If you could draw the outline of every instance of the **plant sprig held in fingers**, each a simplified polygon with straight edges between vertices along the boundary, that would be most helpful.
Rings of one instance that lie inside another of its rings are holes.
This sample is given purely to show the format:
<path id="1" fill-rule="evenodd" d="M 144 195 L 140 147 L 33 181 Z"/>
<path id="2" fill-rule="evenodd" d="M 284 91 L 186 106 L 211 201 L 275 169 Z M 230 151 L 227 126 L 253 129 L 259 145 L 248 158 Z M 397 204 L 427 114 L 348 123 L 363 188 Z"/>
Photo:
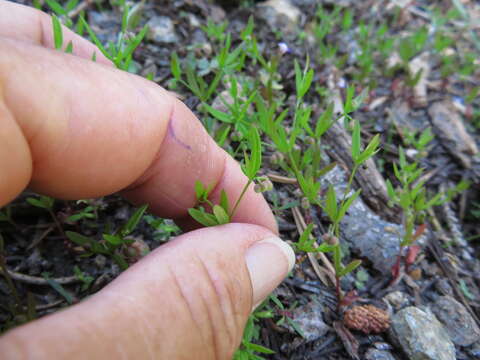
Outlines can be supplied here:
<path id="1" fill-rule="evenodd" d="M 189 215 L 199 223 L 207 227 L 225 224 L 231 222 L 242 199 L 249 187 L 256 179 L 262 163 L 262 149 L 260 137 L 258 130 L 253 126 L 247 135 L 245 144 L 249 151 L 250 155 L 244 149 L 244 162 L 242 165 L 242 169 L 248 179 L 232 208 L 230 204 L 227 193 L 222 189 L 220 195 L 220 200 L 218 204 L 214 204 L 208 199 L 213 186 L 206 186 L 197 180 L 195 184 L 195 192 L 198 204 L 197 207 L 188 209 Z M 208 206 L 209 210 L 205 209 L 204 205 Z"/>

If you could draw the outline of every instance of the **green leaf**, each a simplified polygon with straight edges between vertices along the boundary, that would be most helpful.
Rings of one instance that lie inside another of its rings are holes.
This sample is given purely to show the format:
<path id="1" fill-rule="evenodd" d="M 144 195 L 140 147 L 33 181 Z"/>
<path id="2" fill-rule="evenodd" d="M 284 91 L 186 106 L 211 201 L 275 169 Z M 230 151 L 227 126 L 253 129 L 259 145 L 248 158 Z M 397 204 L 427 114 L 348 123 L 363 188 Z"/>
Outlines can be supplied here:
<path id="1" fill-rule="evenodd" d="M 229 215 L 227 213 L 224 208 L 219 205 L 214 205 L 213 210 L 213 212 L 217 221 L 218 224 L 220 225 L 229 223 L 230 221 Z"/>
<path id="2" fill-rule="evenodd" d="M 327 214 L 332 222 L 336 222 L 338 214 L 337 213 L 338 210 L 337 205 L 336 193 L 332 185 L 329 185 L 326 197 L 325 206 L 325 210 Z"/>
<path id="3" fill-rule="evenodd" d="M 208 112 L 217 119 L 223 122 L 228 123 L 233 123 L 234 121 L 234 119 L 228 114 L 218 110 L 205 103 L 203 105 Z"/>
<path id="4" fill-rule="evenodd" d="M 272 294 L 269 297 L 270 299 L 279 309 L 284 310 L 285 310 L 285 308 L 284 306 L 278 298 L 278 297 Z"/>
<path id="5" fill-rule="evenodd" d="M 359 95 L 352 99 L 352 110 L 354 111 L 358 109 L 368 96 L 369 92 L 369 88 L 367 87 L 363 89 Z"/>
<path id="6" fill-rule="evenodd" d="M 113 253 L 115 254 L 111 254 L 112 259 L 115 261 L 122 271 L 125 271 L 129 267 L 127 262 L 126 261 L 121 255 L 117 254 Z"/>
<path id="7" fill-rule="evenodd" d="M 42 275 L 43 277 L 52 288 L 65 298 L 65 299 L 69 304 L 73 304 L 74 300 L 73 296 L 63 288 L 63 286 L 53 279 L 48 276 L 50 275 L 46 272 L 43 272 Z"/>
<path id="8" fill-rule="evenodd" d="M 253 180 L 260 169 L 261 165 L 262 155 L 261 142 L 260 137 L 258 131 L 256 127 L 252 126 L 249 132 L 247 137 L 250 150 L 250 158 L 246 153 L 244 158 L 245 162 L 244 171 L 249 180 Z"/>
<path id="9" fill-rule="evenodd" d="M 193 208 L 189 208 L 188 211 L 189 215 L 195 220 L 199 223 L 207 227 L 214 226 L 218 225 L 217 219 L 214 215 L 206 213 L 207 212 L 203 211 Z"/>
<path id="10" fill-rule="evenodd" d="M 125 236 L 131 233 L 135 228 L 136 227 L 143 216 L 148 207 L 148 203 L 139 208 L 135 210 L 135 211 L 132 215 L 128 221 L 122 228 L 120 232 L 121 236 Z"/>
<path id="11" fill-rule="evenodd" d="M 76 6 L 77 5 L 79 0 L 69 0 L 66 4 L 65 6 L 65 10 L 68 12 L 72 11 Z"/>
<path id="12" fill-rule="evenodd" d="M 333 116 L 333 103 L 330 103 L 327 107 L 327 108 L 318 119 L 315 128 L 315 135 L 318 140 L 329 128 L 330 128 L 333 123 L 334 122 L 332 118 Z"/>
<path id="13" fill-rule="evenodd" d="M 305 76 L 303 79 L 300 95 L 299 97 L 303 97 L 308 91 L 311 85 L 311 83 L 313 79 L 314 73 L 313 69 L 309 69 L 305 75 Z"/>
<path id="14" fill-rule="evenodd" d="M 148 26 L 146 24 L 142 29 L 139 34 L 136 35 L 134 39 L 130 41 L 127 47 L 124 52 L 123 52 L 116 58 L 114 62 L 119 65 L 121 61 L 131 56 L 135 50 L 141 42 L 146 34 L 148 30 Z M 119 67 L 123 69 L 124 70 L 128 70 L 128 66 L 124 63 L 123 68 L 117 65 Z"/>
<path id="15" fill-rule="evenodd" d="M 259 353 L 268 354 L 273 354 L 276 353 L 272 350 L 257 344 L 252 343 L 248 342 L 244 342 L 243 345 L 248 349 Z"/>
<path id="16" fill-rule="evenodd" d="M 61 23 L 56 15 L 51 16 L 53 28 L 54 42 L 55 49 L 60 50 L 62 49 L 63 41 L 63 35 Z"/>
<path id="17" fill-rule="evenodd" d="M 303 79 L 302 73 L 299 65 L 296 59 L 294 61 L 295 79 L 296 88 L 297 94 L 297 98 L 301 97 L 299 95 L 301 90 Z"/>
<path id="18" fill-rule="evenodd" d="M 139 24 L 143 14 L 144 8 L 145 0 L 143 0 L 133 5 L 133 6 L 128 12 L 127 18 L 126 21 L 126 30 L 134 30 Z"/>
<path id="19" fill-rule="evenodd" d="M 27 202 L 32 205 L 36 207 L 43 208 L 47 210 L 51 210 L 53 207 L 54 203 L 54 199 L 47 196 L 40 196 L 38 199 L 30 197 L 26 199 Z"/>
<path id="20" fill-rule="evenodd" d="M 376 134 L 371 140 L 364 151 L 361 154 L 355 161 L 356 164 L 359 165 L 363 163 L 378 152 L 378 148 L 380 141 L 379 134 Z"/>
<path id="21" fill-rule="evenodd" d="M 173 52 L 171 56 L 171 60 L 170 65 L 171 72 L 174 77 L 177 81 L 180 81 L 181 79 L 181 71 L 180 62 L 178 56 L 176 52 Z"/>
<path id="22" fill-rule="evenodd" d="M 65 49 L 65 53 L 69 54 L 73 53 L 73 45 L 72 41 L 69 41 Z"/>
<path id="23" fill-rule="evenodd" d="M 357 199 L 361 192 L 361 189 L 358 189 L 356 192 L 346 199 L 346 200 L 342 205 L 337 218 L 336 220 L 339 222 L 340 222 L 350 207 L 353 202 Z"/>
<path id="24" fill-rule="evenodd" d="M 80 16 L 80 22 L 82 25 L 87 31 L 91 39 L 106 58 L 107 58 L 113 62 L 114 60 L 112 56 L 105 48 L 89 25 L 86 21 L 83 16 Z M 96 59 L 96 53 L 94 53 L 93 58 Z"/>
<path id="25" fill-rule="evenodd" d="M 309 223 L 306 228 L 302 233 L 299 238 L 297 246 L 300 250 L 305 251 L 305 246 L 311 245 L 310 237 L 313 229 L 313 223 Z"/>
<path id="26" fill-rule="evenodd" d="M 116 247 L 123 244 L 124 242 L 124 241 L 121 236 L 114 235 L 108 234 L 103 234 L 103 239 L 109 243 L 110 244 Z"/>
<path id="27" fill-rule="evenodd" d="M 67 15 L 67 12 L 60 3 L 55 0 L 46 0 L 47 5 L 49 6 L 51 10 L 55 12 L 55 14 L 60 15 Z M 55 16 L 54 14 L 52 17 Z"/>
<path id="28" fill-rule="evenodd" d="M 220 205 L 225 211 L 228 215 L 230 212 L 229 207 L 229 203 L 227 194 L 226 194 L 225 190 L 222 189 L 221 191 L 220 198 Z"/>
<path id="29" fill-rule="evenodd" d="M 287 321 L 293 328 L 301 337 L 305 338 L 305 335 L 300 327 L 295 321 L 288 317 L 286 319 Z"/>
<path id="30" fill-rule="evenodd" d="M 207 196 L 208 196 L 206 187 L 205 187 L 201 181 L 197 180 L 196 180 L 194 185 L 197 201 L 203 202 Z"/>
<path id="31" fill-rule="evenodd" d="M 353 102 L 353 98 L 355 90 L 354 85 L 350 85 L 347 87 L 345 103 L 344 108 L 344 112 L 347 114 L 353 111 L 354 109 Z"/>
<path id="32" fill-rule="evenodd" d="M 337 272 L 337 276 L 342 277 L 348 274 L 353 271 L 359 266 L 361 265 L 362 261 L 360 260 L 354 260 L 347 265 L 338 273 Z"/>
<path id="33" fill-rule="evenodd" d="M 389 179 L 386 180 L 387 193 L 390 199 L 394 202 L 398 201 L 397 200 L 397 198 L 395 190 L 393 187 L 393 186 Z"/>
<path id="34" fill-rule="evenodd" d="M 69 240 L 78 245 L 83 246 L 91 244 L 93 242 L 95 242 L 96 241 L 79 233 L 71 231 L 66 231 L 65 234 L 68 238 Z"/>

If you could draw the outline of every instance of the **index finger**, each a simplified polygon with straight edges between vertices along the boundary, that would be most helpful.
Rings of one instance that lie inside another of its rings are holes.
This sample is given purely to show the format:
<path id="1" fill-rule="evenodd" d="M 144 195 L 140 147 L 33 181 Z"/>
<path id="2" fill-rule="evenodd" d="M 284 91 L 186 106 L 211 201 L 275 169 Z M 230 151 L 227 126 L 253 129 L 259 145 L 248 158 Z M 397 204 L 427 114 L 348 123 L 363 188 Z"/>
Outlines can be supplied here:
<path id="1" fill-rule="evenodd" d="M 0 180 L 0 204 L 12 198 L 11 189 L 22 182 L 38 192 L 65 199 L 96 197 L 123 190 L 125 196 L 135 202 L 149 203 L 152 210 L 162 217 L 187 218 L 187 209 L 196 204 L 194 185 L 196 180 L 215 187 L 212 198 L 217 198 L 221 188 L 226 191 L 232 203 L 236 200 L 247 180 L 236 161 L 227 154 L 210 138 L 200 122 L 186 106 L 157 85 L 142 78 L 73 56 L 26 43 L 0 38 L 0 118 L 4 124 L 10 124 L 11 133 L 0 133 L 0 140 L 11 145 L 0 147 L 0 167 L 7 178 Z M 266 201 L 250 187 L 240 205 L 233 221 L 263 225 L 276 232 L 276 223 Z M 19 159 L 12 156 L 13 151 L 24 154 Z"/>

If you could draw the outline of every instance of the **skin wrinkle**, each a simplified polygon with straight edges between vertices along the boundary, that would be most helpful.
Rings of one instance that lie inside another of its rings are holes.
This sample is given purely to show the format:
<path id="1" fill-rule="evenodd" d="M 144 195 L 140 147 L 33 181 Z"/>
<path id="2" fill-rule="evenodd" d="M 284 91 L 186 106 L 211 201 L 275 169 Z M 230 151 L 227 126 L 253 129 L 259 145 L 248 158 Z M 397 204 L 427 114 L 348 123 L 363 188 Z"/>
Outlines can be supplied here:
<path id="1" fill-rule="evenodd" d="M 217 338 L 224 333 L 220 330 L 223 328 L 230 338 L 231 333 L 228 325 L 226 319 L 226 314 L 224 313 L 222 292 L 218 288 L 215 281 L 207 267 L 202 258 L 195 253 L 194 255 L 210 286 L 214 290 L 215 298 L 216 302 L 214 306 L 209 306 L 207 300 L 202 296 L 203 302 L 207 304 L 206 306 L 211 330 L 213 347 L 215 350 L 215 359 L 223 359 L 223 358 L 220 352 L 222 351 L 220 344 L 222 344 L 222 340 Z M 211 308 L 215 309 L 219 307 L 222 309 L 222 320 L 223 326 L 221 325 L 217 327 L 212 314 Z M 214 299 L 210 296 L 207 296 L 208 299 Z"/>
<path id="2" fill-rule="evenodd" d="M 194 313 L 189 300 L 188 299 L 180 282 L 175 271 L 174 271 L 169 263 L 167 263 L 166 266 L 167 271 L 169 272 L 170 276 L 173 281 L 175 287 L 176 287 L 181 299 L 183 299 L 184 304 L 188 311 L 189 311 L 190 317 L 195 325 L 198 334 L 202 334 L 201 327 Z"/>
<path id="3" fill-rule="evenodd" d="M 196 254 L 196 256 L 207 275 L 210 282 L 215 290 L 216 296 L 218 300 L 222 315 L 223 327 L 228 337 L 228 345 L 236 345 L 237 331 L 240 328 L 236 322 L 235 317 L 235 303 L 231 293 L 230 284 L 231 279 L 225 280 L 220 277 L 215 276 L 216 270 L 211 271 L 209 267 L 202 258 Z"/>

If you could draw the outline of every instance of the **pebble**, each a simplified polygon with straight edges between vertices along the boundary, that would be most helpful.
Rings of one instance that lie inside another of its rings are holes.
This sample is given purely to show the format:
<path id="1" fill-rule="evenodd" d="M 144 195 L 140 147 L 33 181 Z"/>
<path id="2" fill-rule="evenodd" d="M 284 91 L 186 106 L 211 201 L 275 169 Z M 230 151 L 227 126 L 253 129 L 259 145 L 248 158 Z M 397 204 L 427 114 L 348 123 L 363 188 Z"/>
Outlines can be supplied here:
<path id="1" fill-rule="evenodd" d="M 99 254 L 94 258 L 94 262 L 97 267 L 101 270 L 105 268 L 106 262 L 107 260 L 105 256 Z"/>
<path id="2" fill-rule="evenodd" d="M 172 21 L 169 17 L 163 16 L 155 16 L 150 19 L 147 24 L 149 28 L 147 38 L 152 41 L 159 43 L 174 43 L 178 41 L 178 38 L 176 34 L 174 29 L 174 25 Z"/>
<path id="3" fill-rule="evenodd" d="M 295 32 L 302 12 L 288 0 L 269 0 L 263 3 L 262 3 L 257 6 L 257 16 L 266 21 L 271 28 L 278 29 L 285 33 L 291 34 Z"/>
<path id="4" fill-rule="evenodd" d="M 372 348 L 370 348 L 365 354 L 364 356 L 365 360 L 395 360 L 395 359 L 392 354 L 388 351 L 380 350 Z"/>
<path id="5" fill-rule="evenodd" d="M 444 327 L 437 319 L 434 314 L 427 310 L 425 311 L 413 306 L 402 309 L 393 316 L 392 323 L 392 335 L 402 347 L 410 360 L 455 360 L 456 358 L 454 345 Z"/>
<path id="6" fill-rule="evenodd" d="M 400 291 L 394 291 L 384 296 L 384 300 L 385 300 L 397 311 L 411 304 L 410 303 L 410 302 L 407 295 L 404 293 Z"/>
<path id="7" fill-rule="evenodd" d="M 451 339 L 456 345 L 465 346 L 469 346 L 478 341 L 480 341 L 480 329 L 464 305 L 457 301 L 452 296 L 440 296 L 435 302 L 432 307 L 432 310 L 441 323 L 443 324 Z"/>
<path id="8" fill-rule="evenodd" d="M 324 323 L 323 318 L 323 306 L 322 302 L 315 298 L 313 300 L 306 304 L 297 308 L 292 311 L 292 319 L 302 331 L 304 336 L 305 336 L 304 340 L 308 342 L 316 340 L 323 336 L 329 331 L 330 327 Z M 289 330 L 293 330 L 293 328 Z"/>

